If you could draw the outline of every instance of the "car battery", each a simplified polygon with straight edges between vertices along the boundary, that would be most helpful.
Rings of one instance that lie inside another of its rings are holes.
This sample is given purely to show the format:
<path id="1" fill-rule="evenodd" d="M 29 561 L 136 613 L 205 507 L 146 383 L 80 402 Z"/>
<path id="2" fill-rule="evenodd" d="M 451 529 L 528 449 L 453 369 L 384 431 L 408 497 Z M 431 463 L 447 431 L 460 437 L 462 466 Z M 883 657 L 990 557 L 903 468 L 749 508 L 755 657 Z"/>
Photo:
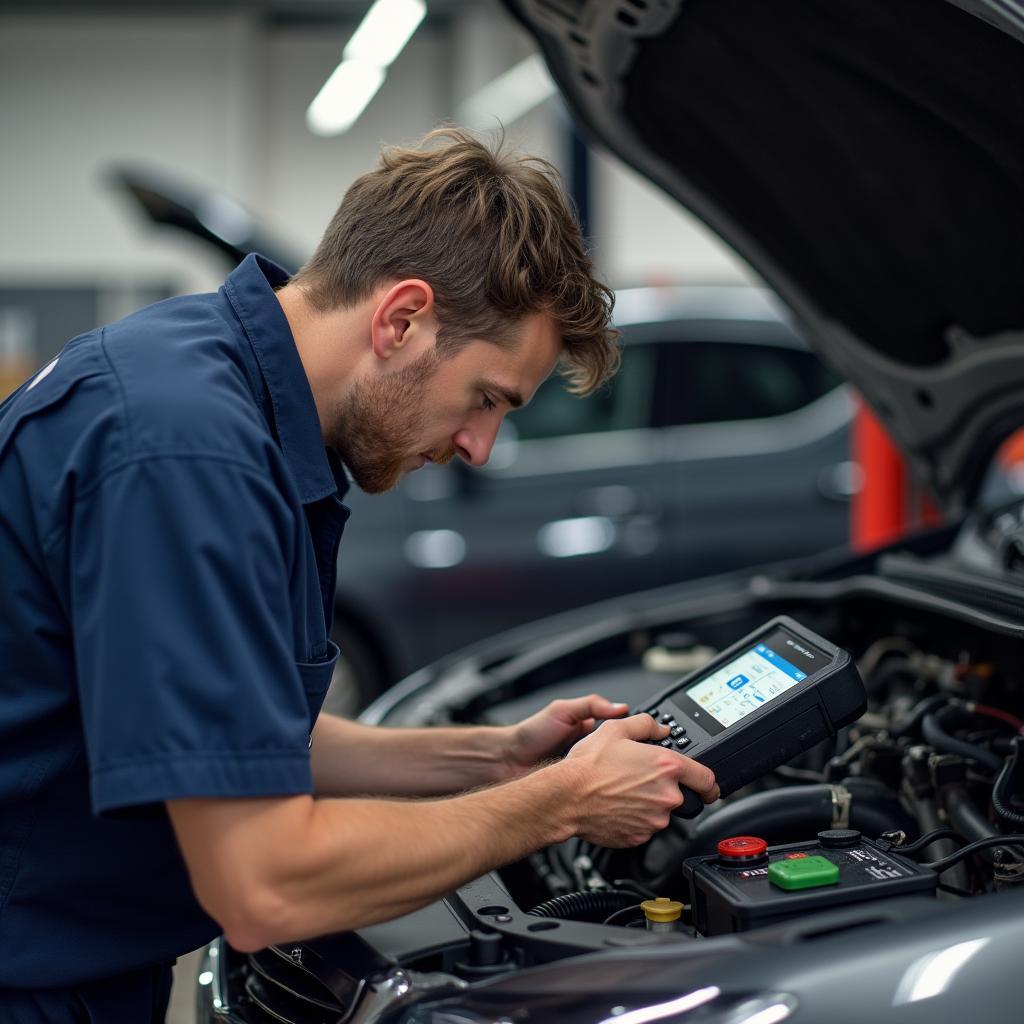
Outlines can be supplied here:
<path id="1" fill-rule="evenodd" d="M 707 935 L 741 932 L 812 913 L 878 899 L 915 894 L 934 895 L 938 877 L 933 871 L 887 849 L 851 829 L 834 829 L 820 832 L 814 841 L 770 847 L 761 839 L 745 835 L 720 841 L 717 854 L 687 859 L 683 865 L 684 879 L 689 887 L 692 922 L 698 932 Z"/>

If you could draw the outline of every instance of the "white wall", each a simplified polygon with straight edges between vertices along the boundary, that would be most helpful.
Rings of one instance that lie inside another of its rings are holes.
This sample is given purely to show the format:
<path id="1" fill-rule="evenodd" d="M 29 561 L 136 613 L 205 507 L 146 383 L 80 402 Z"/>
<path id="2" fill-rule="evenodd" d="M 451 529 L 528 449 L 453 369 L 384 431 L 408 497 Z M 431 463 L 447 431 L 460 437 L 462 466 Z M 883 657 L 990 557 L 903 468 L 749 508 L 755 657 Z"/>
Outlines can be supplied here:
<path id="1" fill-rule="evenodd" d="M 304 109 L 338 59 L 346 35 L 321 28 L 266 28 L 244 15 L 0 17 L 0 283 L 107 280 L 134 283 L 168 279 L 185 291 L 214 287 L 223 276 L 221 261 L 189 240 L 146 227 L 127 203 L 103 183 L 103 171 L 114 159 L 130 160 L 170 171 L 195 184 L 217 188 L 241 200 L 302 257 L 313 246 L 350 180 L 374 163 L 380 142 L 409 142 L 451 114 L 461 95 L 530 51 L 521 31 L 488 10 L 472 6 L 451 32 L 424 26 L 392 68 L 383 88 L 351 132 L 333 139 L 316 138 L 304 127 Z M 608 156 L 595 162 L 593 224 L 603 274 L 615 285 L 655 280 L 735 280 L 745 274 L 736 261 L 674 205 Z M 563 163 L 563 133 L 557 104 L 551 103 L 509 127 L 512 141 Z"/>

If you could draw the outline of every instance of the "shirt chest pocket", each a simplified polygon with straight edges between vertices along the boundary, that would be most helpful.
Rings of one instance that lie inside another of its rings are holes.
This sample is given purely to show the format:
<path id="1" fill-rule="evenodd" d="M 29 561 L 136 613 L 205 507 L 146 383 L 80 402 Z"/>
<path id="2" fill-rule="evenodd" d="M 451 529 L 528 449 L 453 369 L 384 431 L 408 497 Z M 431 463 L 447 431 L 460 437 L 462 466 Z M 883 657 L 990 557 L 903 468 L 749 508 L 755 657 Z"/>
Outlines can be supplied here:
<path id="1" fill-rule="evenodd" d="M 320 712 L 330 684 L 340 651 L 336 644 L 328 640 L 326 657 L 314 662 L 297 662 L 297 667 L 309 710 L 310 732 Z"/>

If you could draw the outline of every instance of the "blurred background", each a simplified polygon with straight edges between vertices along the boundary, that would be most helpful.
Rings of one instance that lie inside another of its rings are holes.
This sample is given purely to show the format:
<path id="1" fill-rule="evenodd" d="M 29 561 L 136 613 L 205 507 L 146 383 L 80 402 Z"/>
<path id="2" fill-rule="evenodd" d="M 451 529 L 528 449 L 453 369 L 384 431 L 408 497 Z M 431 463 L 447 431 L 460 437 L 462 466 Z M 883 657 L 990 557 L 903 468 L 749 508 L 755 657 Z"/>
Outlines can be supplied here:
<path id="1" fill-rule="evenodd" d="M 446 652 L 534 618 L 626 592 L 834 546 L 847 540 L 848 499 L 860 484 L 847 452 L 851 398 L 807 350 L 783 311 L 740 260 L 688 214 L 613 156 L 590 148 L 577 133 L 532 44 L 497 3 L 477 0 L 210 0 L 69 2 L 0 0 L 0 157 L 3 183 L 0 246 L 0 394 L 11 391 L 74 335 L 169 295 L 215 289 L 244 253 L 255 248 L 293 270 L 309 255 L 351 180 L 375 164 L 382 144 L 411 143 L 440 123 L 453 122 L 491 133 L 501 124 L 511 145 L 554 162 L 573 196 L 600 275 L 615 288 L 628 354 L 616 385 L 586 402 L 569 398 L 553 383 L 506 425 L 486 472 L 428 466 L 362 514 L 366 496 L 352 494 L 354 515 L 342 550 L 335 635 L 345 655 L 328 706 L 351 714 L 388 685 Z"/>
<path id="2" fill-rule="evenodd" d="M 614 159 L 581 151 L 560 100 L 555 99 L 527 38 L 497 5 L 486 0 L 432 0 L 375 93 L 346 131 L 316 135 L 306 123 L 309 106 L 341 60 L 343 50 L 371 5 L 365 0 L 210 0 L 67 2 L 0 2 L 0 170 L 3 182 L 0 245 L 0 337 L 6 380 L 49 358 L 71 334 L 117 317 L 159 296 L 216 288 L 226 272 L 215 251 L 173 231 L 153 231 L 113 181 L 116 170 L 129 167 L 160 176 L 166 183 L 226 197 L 206 212 L 229 237 L 237 230 L 235 202 L 250 212 L 266 234 L 300 261 L 311 251 L 350 181 L 374 165 L 381 143 L 409 143 L 443 121 L 464 121 L 477 100 L 477 127 L 492 127 L 501 119 L 513 144 L 550 159 L 575 183 L 599 266 L 614 286 L 668 282 L 749 281 L 747 269 L 676 206 Z M 519 69 L 504 91 L 480 94 L 504 73 Z M 397 27 L 394 10 L 385 12 L 392 31 Z"/>

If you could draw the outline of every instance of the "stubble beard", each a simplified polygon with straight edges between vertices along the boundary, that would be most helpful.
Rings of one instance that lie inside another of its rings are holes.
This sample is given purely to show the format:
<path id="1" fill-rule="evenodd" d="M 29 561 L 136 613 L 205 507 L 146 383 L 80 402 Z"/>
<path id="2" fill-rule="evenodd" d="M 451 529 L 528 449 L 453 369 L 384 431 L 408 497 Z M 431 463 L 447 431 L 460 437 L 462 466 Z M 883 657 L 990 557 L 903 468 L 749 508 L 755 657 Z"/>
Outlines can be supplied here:
<path id="1" fill-rule="evenodd" d="M 455 457 L 454 447 L 431 452 L 426 434 L 429 416 L 425 401 L 425 387 L 437 370 L 441 358 L 431 349 L 404 369 L 366 381 L 357 381 L 344 399 L 337 404 L 326 443 L 338 453 L 359 488 L 367 494 L 381 494 L 395 487 L 407 469 L 406 462 L 418 453 L 428 454 L 434 463 L 443 464 Z"/>

